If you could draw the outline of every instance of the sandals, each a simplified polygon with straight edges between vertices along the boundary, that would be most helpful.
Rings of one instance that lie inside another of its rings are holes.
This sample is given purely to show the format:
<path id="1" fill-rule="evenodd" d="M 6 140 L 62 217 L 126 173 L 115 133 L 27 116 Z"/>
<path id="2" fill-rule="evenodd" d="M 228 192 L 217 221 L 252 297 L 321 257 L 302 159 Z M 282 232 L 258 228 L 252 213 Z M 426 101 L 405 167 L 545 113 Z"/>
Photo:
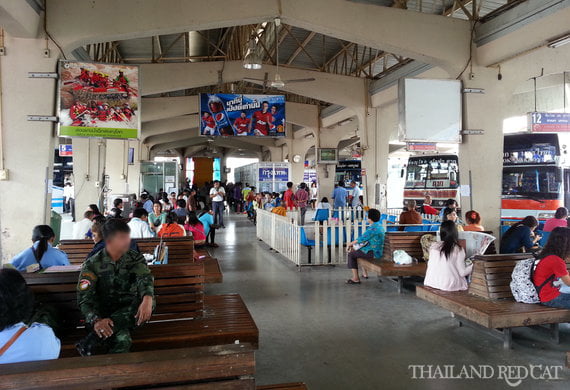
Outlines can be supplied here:
<path id="1" fill-rule="evenodd" d="M 346 282 L 346 284 L 353 285 L 361 284 L 361 282 L 359 281 L 357 282 L 351 279 L 348 279 Z"/>
<path id="2" fill-rule="evenodd" d="M 364 275 L 362 275 L 362 278 L 367 279 L 369 279 L 369 277 Z"/>

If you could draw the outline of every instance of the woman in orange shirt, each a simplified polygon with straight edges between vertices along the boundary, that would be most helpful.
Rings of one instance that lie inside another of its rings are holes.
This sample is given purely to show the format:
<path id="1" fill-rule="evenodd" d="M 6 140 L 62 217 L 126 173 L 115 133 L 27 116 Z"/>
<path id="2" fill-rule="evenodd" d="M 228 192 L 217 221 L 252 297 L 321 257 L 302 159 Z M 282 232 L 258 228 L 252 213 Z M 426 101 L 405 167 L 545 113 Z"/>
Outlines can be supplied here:
<path id="1" fill-rule="evenodd" d="M 166 216 L 164 223 L 160 225 L 160 228 L 157 233 L 157 237 L 184 237 L 186 234 L 184 227 L 179 224 L 177 220 L 178 216 L 173 212 L 169 212 Z"/>

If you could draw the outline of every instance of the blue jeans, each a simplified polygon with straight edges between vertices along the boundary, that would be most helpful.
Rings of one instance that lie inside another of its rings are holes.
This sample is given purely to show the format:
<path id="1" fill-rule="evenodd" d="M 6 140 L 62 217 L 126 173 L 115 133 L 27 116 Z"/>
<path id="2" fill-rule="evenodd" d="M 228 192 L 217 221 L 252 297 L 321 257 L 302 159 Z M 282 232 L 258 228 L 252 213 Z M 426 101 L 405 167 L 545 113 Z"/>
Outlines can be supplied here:
<path id="1" fill-rule="evenodd" d="M 559 308 L 570 309 L 570 294 L 565 293 L 561 293 L 560 295 L 552 300 L 546 302 L 542 302 L 542 304 L 548 306 L 556 308 Z"/>
<path id="2" fill-rule="evenodd" d="M 224 225 L 223 218 L 224 205 L 224 201 L 213 201 L 212 203 L 213 207 L 212 207 L 214 214 L 214 222 L 215 224 Z"/>

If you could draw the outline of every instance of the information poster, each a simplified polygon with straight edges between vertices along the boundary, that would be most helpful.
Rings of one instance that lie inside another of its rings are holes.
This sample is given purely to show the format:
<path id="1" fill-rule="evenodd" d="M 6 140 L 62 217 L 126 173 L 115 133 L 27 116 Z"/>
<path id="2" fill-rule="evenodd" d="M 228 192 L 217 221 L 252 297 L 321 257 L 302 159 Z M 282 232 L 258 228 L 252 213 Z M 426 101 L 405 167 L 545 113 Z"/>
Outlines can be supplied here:
<path id="1" fill-rule="evenodd" d="M 81 62 L 61 61 L 59 65 L 59 136 L 66 137 L 86 137 L 128 139 L 137 139 L 140 135 L 140 105 L 139 82 L 139 66 L 118 64 L 104 64 Z"/>
<path id="2" fill-rule="evenodd" d="M 200 94 L 200 113 L 201 117 L 200 134 L 204 136 L 242 136 L 265 137 L 285 137 L 285 97 L 281 95 L 252 95 L 230 94 Z"/>

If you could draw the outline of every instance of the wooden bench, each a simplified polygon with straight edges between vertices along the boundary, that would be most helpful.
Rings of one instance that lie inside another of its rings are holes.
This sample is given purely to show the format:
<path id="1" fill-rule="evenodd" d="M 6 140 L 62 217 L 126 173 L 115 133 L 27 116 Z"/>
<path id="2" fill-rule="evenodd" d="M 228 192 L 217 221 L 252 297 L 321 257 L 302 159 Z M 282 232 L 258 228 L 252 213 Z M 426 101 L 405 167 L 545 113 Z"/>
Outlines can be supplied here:
<path id="1" fill-rule="evenodd" d="M 170 349 L 156 351 L 134 352 L 124 354 L 84 357 L 65 358 L 54 360 L 9 364 L 3 364 L 0 373 L 0 389 L 9 389 L 30 390 L 34 389 L 75 390 L 136 388 L 213 390 L 255 390 L 255 381 L 253 377 L 255 370 L 254 348 L 247 344 Z"/>
<path id="2" fill-rule="evenodd" d="M 417 277 L 424 277 L 427 269 L 427 265 L 423 258 L 423 251 L 421 245 L 421 237 L 427 234 L 435 235 L 437 232 L 387 232 L 385 238 L 383 256 L 381 259 L 358 259 L 358 265 L 370 272 L 376 272 L 379 277 L 396 278 L 398 289 L 398 293 L 402 293 L 404 278 Z M 419 261 L 409 265 L 399 265 L 394 263 L 393 258 L 393 254 L 395 250 L 403 250 L 412 257 Z M 496 253 L 494 243 L 491 243 L 486 252 L 488 254 L 492 254 Z M 491 232 L 484 232 L 490 234 Z"/>
<path id="3" fill-rule="evenodd" d="M 555 342 L 559 342 L 558 324 L 562 322 L 570 322 L 570 310 L 553 308 L 539 304 L 527 304 L 515 302 L 512 296 L 510 288 L 511 274 L 517 261 L 528 258 L 528 254 L 514 254 L 510 255 L 492 255 L 476 256 L 474 266 L 471 283 L 468 291 L 447 292 L 424 286 L 417 286 L 416 295 L 421 298 L 452 312 L 458 319 L 460 325 L 471 325 L 476 328 L 485 330 L 502 338 L 504 348 L 510 349 L 512 345 L 512 328 L 519 327 L 538 326 L 549 325 L 552 337 Z"/>
<path id="4" fill-rule="evenodd" d="M 279 384 L 273 385 L 257 386 L 256 389 L 259 390 L 307 390 L 308 388 L 305 383 L 299 382 L 295 382 L 297 383 L 293 383 Z"/>
<path id="5" fill-rule="evenodd" d="M 208 252 L 202 249 L 195 250 L 192 238 L 185 237 L 183 238 L 166 238 L 162 240 L 169 248 L 168 264 L 184 264 L 193 263 L 197 261 L 204 263 L 206 273 L 205 275 L 207 283 L 221 283 L 224 279 L 217 259 L 210 256 Z M 94 244 L 92 240 L 61 240 L 59 248 L 67 254 L 71 264 L 82 264 L 92 249 Z M 135 239 L 141 253 L 153 253 L 155 248 L 160 242 L 160 238 L 147 238 L 145 239 Z"/>
<path id="6" fill-rule="evenodd" d="M 204 265 L 200 263 L 177 265 L 156 265 L 150 267 L 155 279 L 156 308 L 150 322 L 133 332 L 133 351 L 230 344 L 238 340 L 258 346 L 258 330 L 248 310 L 240 296 L 235 294 L 208 296 L 204 296 Z M 54 307 L 61 319 L 62 329 L 57 332 L 62 342 L 62 356 L 76 356 L 75 343 L 85 335 L 80 312 L 77 306 L 76 289 L 79 273 L 75 272 L 23 274 L 39 302 Z"/>

